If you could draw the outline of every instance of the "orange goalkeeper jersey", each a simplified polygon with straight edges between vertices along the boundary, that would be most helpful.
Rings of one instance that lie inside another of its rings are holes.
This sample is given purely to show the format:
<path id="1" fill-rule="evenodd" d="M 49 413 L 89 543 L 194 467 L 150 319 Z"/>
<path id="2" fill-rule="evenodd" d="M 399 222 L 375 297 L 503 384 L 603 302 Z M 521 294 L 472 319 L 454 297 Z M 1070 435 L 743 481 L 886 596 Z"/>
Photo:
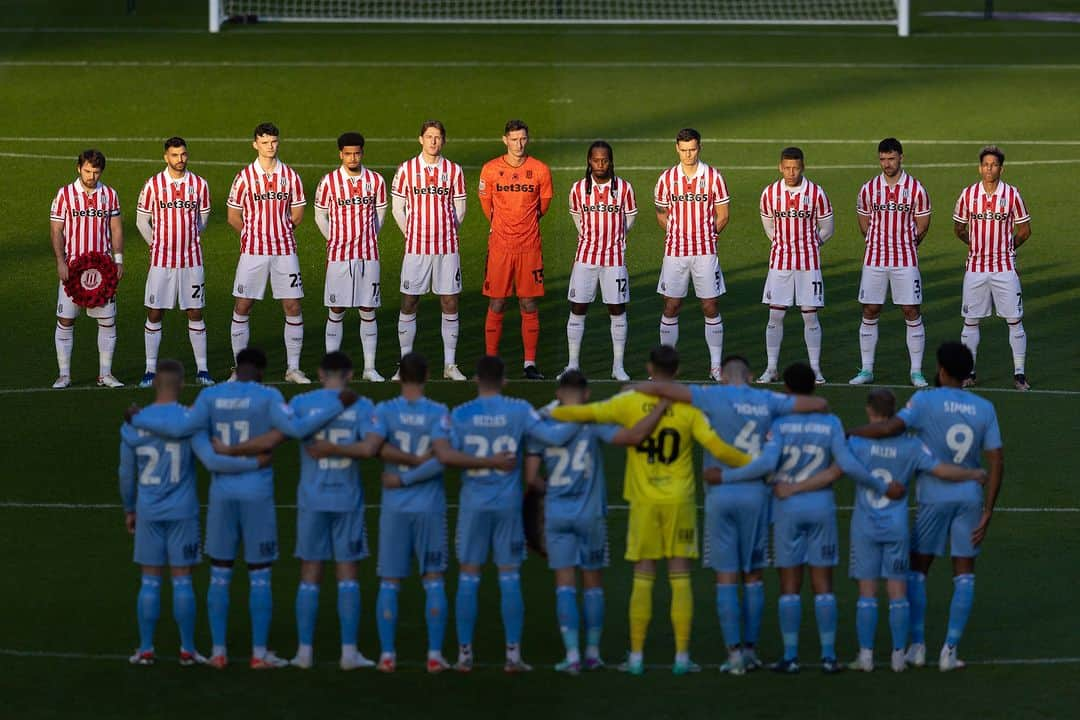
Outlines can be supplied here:
<path id="1" fill-rule="evenodd" d="M 551 200 L 553 193 L 550 170 L 546 164 L 529 156 L 520 167 L 512 167 L 505 160 L 505 155 L 487 162 L 480 171 L 479 194 L 483 206 L 491 208 L 491 226 L 489 238 L 489 248 L 512 252 L 540 249 L 541 240 L 539 223 L 540 219 L 541 200 Z"/>

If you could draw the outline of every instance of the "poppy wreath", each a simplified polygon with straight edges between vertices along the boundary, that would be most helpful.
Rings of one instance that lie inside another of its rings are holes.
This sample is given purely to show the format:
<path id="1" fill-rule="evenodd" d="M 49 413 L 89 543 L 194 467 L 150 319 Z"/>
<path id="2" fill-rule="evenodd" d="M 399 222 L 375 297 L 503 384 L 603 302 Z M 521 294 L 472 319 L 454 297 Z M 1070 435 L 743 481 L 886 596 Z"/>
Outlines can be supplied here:
<path id="1" fill-rule="evenodd" d="M 69 263 L 68 279 L 64 283 L 65 291 L 75 304 L 87 308 L 94 308 L 103 306 L 113 298 L 118 284 L 117 266 L 110 254 L 99 252 L 91 252 L 81 255 Z"/>

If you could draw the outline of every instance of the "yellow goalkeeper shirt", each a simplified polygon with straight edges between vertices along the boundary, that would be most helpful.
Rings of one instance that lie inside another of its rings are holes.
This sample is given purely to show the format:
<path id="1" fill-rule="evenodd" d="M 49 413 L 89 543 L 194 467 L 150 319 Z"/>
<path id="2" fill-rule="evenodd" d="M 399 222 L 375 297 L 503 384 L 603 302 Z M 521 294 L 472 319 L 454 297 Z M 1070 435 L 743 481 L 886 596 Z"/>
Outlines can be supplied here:
<path id="1" fill-rule="evenodd" d="M 675 403 L 665 413 L 650 436 L 634 448 L 628 446 L 623 495 L 627 501 L 643 501 L 657 503 L 676 503 L 693 501 L 695 484 L 692 454 L 693 441 L 697 441 L 722 462 L 732 467 L 737 467 L 750 463 L 751 457 L 724 442 L 711 428 L 705 415 L 695 407 L 684 403 Z M 557 406 L 550 413 L 557 421 L 611 423 L 630 428 L 650 413 L 657 403 L 657 398 L 634 391 L 619 394 L 605 401 L 581 405 Z"/>

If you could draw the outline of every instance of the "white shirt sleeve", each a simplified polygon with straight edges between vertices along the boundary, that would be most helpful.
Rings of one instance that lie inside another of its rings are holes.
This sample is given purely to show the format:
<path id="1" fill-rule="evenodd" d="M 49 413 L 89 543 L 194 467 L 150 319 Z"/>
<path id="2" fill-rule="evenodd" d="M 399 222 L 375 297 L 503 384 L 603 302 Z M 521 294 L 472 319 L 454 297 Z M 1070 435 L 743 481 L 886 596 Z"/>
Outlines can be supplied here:
<path id="1" fill-rule="evenodd" d="M 835 231 L 834 217 L 830 215 L 831 216 L 820 218 L 818 222 L 819 245 L 824 245 L 833 235 Z"/>
<path id="2" fill-rule="evenodd" d="M 761 215 L 761 220 L 763 229 L 767 237 L 772 240 L 775 229 L 775 219 L 771 216 Z"/>
<path id="3" fill-rule="evenodd" d="M 401 232 L 404 235 L 406 231 L 406 218 L 405 197 L 394 194 L 392 197 L 392 215 Z"/>
<path id="4" fill-rule="evenodd" d="M 454 210 L 457 224 L 460 228 L 466 213 L 467 201 L 465 197 L 454 198 Z"/>
<path id="5" fill-rule="evenodd" d="M 208 225 L 209 218 L 210 214 L 210 209 L 203 210 L 205 211 L 200 211 L 198 224 L 198 228 L 200 233 L 205 230 Z"/>
<path id="6" fill-rule="evenodd" d="M 571 216 L 578 234 L 580 235 L 582 232 L 582 218 L 580 213 L 570 212 Z M 629 228 L 629 220 L 627 226 Z"/>
<path id="7" fill-rule="evenodd" d="M 315 223 L 321 233 L 325 239 L 329 239 L 330 231 L 329 212 L 329 208 L 322 208 L 317 205 L 315 207 Z"/>
<path id="8" fill-rule="evenodd" d="M 635 212 L 632 214 L 624 215 L 625 221 L 625 232 L 628 233 L 636 221 L 637 213 Z"/>
<path id="9" fill-rule="evenodd" d="M 152 226 L 150 213 L 139 210 L 136 217 L 136 224 L 138 231 L 148 246 L 152 246 Z"/>
<path id="10" fill-rule="evenodd" d="M 376 207 L 376 225 L 375 230 L 376 234 L 380 232 L 384 224 L 387 212 L 387 208 L 386 205 L 381 205 Z"/>

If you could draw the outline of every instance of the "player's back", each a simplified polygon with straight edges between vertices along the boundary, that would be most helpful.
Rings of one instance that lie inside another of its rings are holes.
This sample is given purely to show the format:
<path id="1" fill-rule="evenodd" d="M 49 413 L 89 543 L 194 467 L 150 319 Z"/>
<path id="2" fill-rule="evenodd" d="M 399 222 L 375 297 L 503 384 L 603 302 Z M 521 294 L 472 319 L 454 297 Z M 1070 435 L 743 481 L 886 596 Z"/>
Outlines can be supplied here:
<path id="1" fill-rule="evenodd" d="M 404 452 L 420 455 L 426 454 L 430 448 L 434 430 L 450 412 L 445 405 L 423 397 L 416 400 L 409 400 L 403 397 L 397 397 L 375 405 L 373 430 L 384 437 L 388 442 Z M 446 509 L 444 476 L 440 473 L 427 481 L 404 487 L 383 489 L 381 502 L 383 509 L 400 512 L 427 512 L 442 511 Z M 409 469 L 404 466 L 387 464 L 386 470 L 401 473 Z"/>
<path id="2" fill-rule="evenodd" d="M 275 405 L 285 406 L 284 398 L 278 390 L 252 381 L 237 381 L 215 385 L 202 391 L 196 401 L 196 409 L 201 411 L 208 420 L 208 431 L 226 445 L 238 444 L 270 431 L 273 426 L 271 418 Z M 237 499 L 260 499 L 273 496 L 273 470 L 268 466 L 254 471 L 239 473 L 214 473 L 211 488 L 212 495 Z"/>
<path id="3" fill-rule="evenodd" d="M 540 214 L 541 198 L 552 198 L 552 188 L 550 171 L 547 165 L 530 156 L 518 167 L 511 166 L 501 156 L 486 163 L 482 168 L 480 194 L 490 196 L 492 203 L 492 212 L 489 244 L 508 252 L 515 252 L 538 249 L 540 245 Z"/>
<path id="4" fill-rule="evenodd" d="M 1002 447 L 1000 431 L 994 407 L 989 401 L 968 391 L 957 388 L 942 387 L 916 392 L 898 415 L 929 449 L 935 457 L 968 468 L 980 467 L 982 451 Z M 924 472 L 918 477 L 917 496 L 919 502 L 931 503 L 956 501 L 977 503 L 982 501 L 983 493 L 982 486 L 974 480 L 958 482 L 945 481 Z"/>
<path id="5" fill-rule="evenodd" d="M 742 385 L 690 385 L 694 406 L 703 411 L 715 432 L 726 442 L 752 456 L 760 455 L 769 429 L 774 419 L 792 412 L 795 401 L 794 396 Z M 706 451 L 703 464 L 705 468 L 713 467 L 730 468 Z M 739 484 L 710 486 L 710 491 L 732 488 Z"/>
<path id="6" fill-rule="evenodd" d="M 451 411 L 451 428 L 455 447 L 476 457 L 487 457 L 504 452 L 518 453 L 522 448 L 524 435 L 533 423 L 540 421 L 533 407 L 523 400 L 497 395 L 476 398 L 461 405 Z M 522 497 L 520 453 L 519 460 L 513 469 L 507 472 L 491 469 L 470 469 L 462 471 L 461 505 L 476 509 L 503 509 L 521 506 Z"/>
<path id="7" fill-rule="evenodd" d="M 703 414 L 693 406 L 682 403 L 674 403 L 664 413 L 652 434 L 637 446 L 627 449 L 626 479 L 623 496 L 629 501 L 640 500 L 659 503 L 679 503 L 693 500 L 695 483 L 692 455 L 695 422 L 708 423 Z M 619 396 L 620 415 L 625 419 L 620 421 L 623 426 L 630 427 L 649 414 L 658 402 L 656 398 L 633 391 Z"/>
<path id="8" fill-rule="evenodd" d="M 125 424 L 122 429 L 121 481 L 125 474 L 134 471 L 137 487 L 135 512 L 141 521 L 157 521 L 189 518 L 199 514 L 194 459 L 190 438 L 168 438 Z M 181 427 L 186 415 L 186 408 L 176 403 L 151 405 L 140 411 L 154 417 L 158 421 Z"/>
<path id="9" fill-rule="evenodd" d="M 916 437 L 906 434 L 889 438 L 875 439 L 852 437 L 847 441 L 852 453 L 867 469 L 871 475 L 887 482 L 897 482 L 908 488 L 917 472 L 931 470 L 937 462 L 930 450 Z M 872 488 L 860 485 L 856 489 L 853 522 L 859 524 L 870 532 L 895 530 L 907 527 L 907 496 L 897 500 L 892 500 Z"/>
<path id="10" fill-rule="evenodd" d="M 311 458 L 301 444 L 299 453 L 301 470 L 298 488 L 298 506 L 306 510 L 333 512 L 350 512 L 358 509 L 364 504 L 359 462 L 353 458 L 343 457 Z M 352 444 L 361 440 L 370 427 L 374 406 L 367 398 L 359 398 L 354 404 L 337 415 L 315 434 L 314 438 L 340 445 Z M 339 390 L 318 389 L 295 396 L 290 404 L 297 417 L 304 417 L 312 413 L 331 410 L 338 404 Z"/>
<path id="11" fill-rule="evenodd" d="M 543 454 L 546 470 L 545 514 L 550 518 L 589 519 L 606 515 L 606 482 L 601 441 L 610 441 L 619 428 L 614 425 L 600 425 L 582 424 L 567 443 L 559 446 L 546 446 L 530 443 L 530 452 Z"/>
<path id="12" fill-rule="evenodd" d="M 772 476 L 775 483 L 800 484 L 816 473 L 829 467 L 834 461 L 833 443 L 844 441 L 844 432 L 841 422 L 835 415 L 822 413 L 788 415 L 778 418 L 772 425 L 770 442 L 779 442 L 781 462 Z M 820 507 L 834 504 L 834 493 L 831 487 L 797 494 L 788 498 L 778 505 L 789 510 L 796 510 L 806 507 Z"/>

